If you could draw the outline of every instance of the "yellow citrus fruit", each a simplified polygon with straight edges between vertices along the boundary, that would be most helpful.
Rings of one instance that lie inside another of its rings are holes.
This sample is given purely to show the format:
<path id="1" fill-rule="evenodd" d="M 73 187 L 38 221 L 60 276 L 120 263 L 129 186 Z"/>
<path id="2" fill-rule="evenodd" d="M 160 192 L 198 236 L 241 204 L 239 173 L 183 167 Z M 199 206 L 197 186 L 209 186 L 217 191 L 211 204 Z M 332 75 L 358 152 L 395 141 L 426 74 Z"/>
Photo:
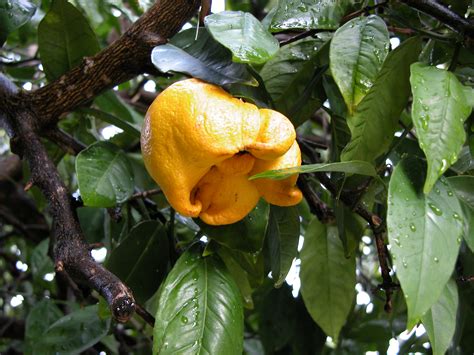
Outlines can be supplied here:
<path id="1" fill-rule="evenodd" d="M 184 216 L 199 217 L 208 224 L 219 225 L 237 222 L 247 215 L 256 205 L 261 196 L 272 205 L 289 206 L 299 203 L 302 197 L 301 191 L 296 187 L 297 174 L 283 180 L 258 179 L 249 181 L 249 177 L 262 171 L 292 167 L 301 165 L 301 156 L 299 147 L 295 140 L 296 135 L 292 123 L 283 115 L 273 110 L 259 109 L 254 105 L 233 97 L 218 86 L 206 83 L 196 79 L 188 79 L 173 84 L 159 95 L 148 109 L 141 134 L 142 153 L 147 170 L 160 187 L 172 207 Z"/>

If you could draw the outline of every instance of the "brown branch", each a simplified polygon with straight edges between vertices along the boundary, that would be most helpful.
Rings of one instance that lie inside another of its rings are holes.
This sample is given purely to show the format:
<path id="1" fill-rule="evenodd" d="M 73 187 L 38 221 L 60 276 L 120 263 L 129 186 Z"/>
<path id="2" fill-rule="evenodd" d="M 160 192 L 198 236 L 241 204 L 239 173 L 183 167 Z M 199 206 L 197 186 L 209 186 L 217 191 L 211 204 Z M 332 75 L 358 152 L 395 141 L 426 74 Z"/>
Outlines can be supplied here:
<path id="1" fill-rule="evenodd" d="M 383 281 L 378 287 L 385 291 L 386 297 L 385 310 L 390 313 L 392 306 L 391 297 L 394 290 L 399 289 L 399 285 L 394 283 L 390 275 L 390 268 L 388 264 L 388 254 L 384 240 L 384 236 L 385 230 L 383 220 L 377 215 L 367 209 L 360 201 L 360 197 L 365 189 L 358 193 L 351 191 L 344 191 L 340 192 L 338 188 L 331 180 L 326 173 L 315 173 L 313 174 L 326 189 L 331 193 L 334 198 L 337 198 L 353 211 L 367 221 L 373 231 L 375 237 L 379 262 Z M 319 160 L 314 151 L 303 142 L 298 141 L 304 154 L 308 156 L 312 163 L 317 163 Z"/>
<path id="2" fill-rule="evenodd" d="M 154 327 L 155 321 L 155 319 L 145 308 L 138 304 L 136 304 L 136 313 L 148 324 L 152 327 Z"/>
<path id="3" fill-rule="evenodd" d="M 11 318 L 4 316 L 0 316 L 0 339 L 3 338 L 16 339 L 20 340 L 24 339 L 25 331 L 25 322 L 19 319 Z"/>
<path id="4" fill-rule="evenodd" d="M 323 223 L 328 223 L 333 222 L 335 218 L 334 213 L 330 207 L 322 201 L 310 185 L 308 179 L 304 174 L 300 174 L 298 178 L 297 184 L 304 196 L 310 208 L 310 211 Z"/>
<path id="5" fill-rule="evenodd" d="M 173 35 L 192 17 L 201 3 L 197 0 L 159 0 L 127 30 L 124 35 L 108 47 L 93 57 L 84 58 L 82 63 L 50 84 L 31 93 L 27 93 L 17 96 L 18 101 L 31 101 L 33 109 L 40 120 L 43 126 L 52 125 L 58 120 L 60 116 L 86 103 L 102 92 L 130 79 L 146 71 L 154 70 L 150 58 L 151 50 L 157 45 L 166 43 L 167 39 Z"/>
<path id="6" fill-rule="evenodd" d="M 465 19 L 449 8 L 436 1 L 432 0 L 401 0 L 401 2 L 405 3 L 411 7 L 418 10 L 423 12 L 437 19 L 451 28 L 457 32 L 468 35 L 470 37 L 474 37 L 474 22 L 469 19 Z"/>
<path id="7" fill-rule="evenodd" d="M 56 270 L 67 272 L 75 282 L 82 283 L 98 291 L 106 300 L 111 308 L 113 316 L 120 322 L 128 321 L 135 309 L 135 301 L 130 289 L 114 275 L 99 264 L 95 262 L 91 255 L 84 237 L 69 193 L 39 137 L 40 133 L 54 128 L 60 116 L 87 102 L 100 93 L 151 68 L 150 55 L 152 48 L 177 32 L 182 26 L 195 12 L 201 1 L 195 0 L 163 0 L 158 2 L 146 13 L 118 40 L 94 57 L 84 59 L 81 65 L 73 69 L 52 83 L 32 93 L 19 93 L 11 82 L 0 74 L 0 123 L 7 126 L 8 132 L 12 135 L 11 148 L 28 162 L 31 173 L 31 181 L 40 188 L 49 203 L 49 210 L 52 216 L 52 238 Z M 61 144 L 72 146 L 73 142 L 66 136 L 53 130 L 49 133 Z M 77 146 L 72 150 L 79 151 Z"/>
<path id="8" fill-rule="evenodd" d="M 42 135 L 47 138 L 52 142 L 59 146 L 63 151 L 71 155 L 77 155 L 87 147 L 81 142 L 80 142 L 70 135 L 62 130 L 56 127 L 48 130 Z"/>

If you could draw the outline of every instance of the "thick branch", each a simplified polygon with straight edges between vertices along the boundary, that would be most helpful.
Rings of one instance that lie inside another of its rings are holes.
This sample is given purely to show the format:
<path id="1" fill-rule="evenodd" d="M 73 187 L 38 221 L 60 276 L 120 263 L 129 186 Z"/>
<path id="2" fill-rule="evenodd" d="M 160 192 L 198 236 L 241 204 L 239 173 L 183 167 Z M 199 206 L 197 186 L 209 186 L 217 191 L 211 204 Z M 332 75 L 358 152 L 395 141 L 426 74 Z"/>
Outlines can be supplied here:
<path id="1" fill-rule="evenodd" d="M 156 46 L 164 43 L 181 28 L 184 23 L 189 20 L 196 11 L 200 4 L 200 0 L 163 0 L 158 2 L 138 20 L 131 27 L 123 36 L 111 45 L 93 57 L 85 58 L 80 66 L 73 69 L 52 83 L 31 93 L 26 93 L 18 97 L 19 101 L 30 101 L 34 110 L 41 121 L 43 126 L 55 123 L 61 115 L 70 111 L 86 103 L 102 92 L 153 68 L 150 59 L 151 50 Z"/>
<path id="2" fill-rule="evenodd" d="M 151 68 L 150 57 L 152 48 L 177 32 L 181 27 L 196 11 L 200 1 L 196 0 L 163 0 L 158 2 L 131 27 L 123 36 L 109 47 L 92 58 L 85 58 L 82 64 L 64 75 L 54 82 L 32 93 L 18 93 L 14 85 L 0 74 L 0 123 L 8 128 L 8 132 L 12 135 L 11 148 L 29 162 L 32 182 L 40 188 L 48 201 L 50 206 L 49 210 L 53 218 L 52 225 L 52 238 L 55 246 L 54 253 L 57 272 L 66 271 L 75 281 L 83 283 L 99 292 L 108 302 L 116 319 L 123 322 L 129 319 L 135 308 L 135 302 L 130 289 L 114 275 L 94 261 L 83 236 L 70 195 L 39 137 L 40 133 L 49 136 L 63 146 L 76 152 L 83 148 L 70 138 L 59 131 L 55 131 L 55 124 L 61 115 L 89 101 L 100 93 Z"/>

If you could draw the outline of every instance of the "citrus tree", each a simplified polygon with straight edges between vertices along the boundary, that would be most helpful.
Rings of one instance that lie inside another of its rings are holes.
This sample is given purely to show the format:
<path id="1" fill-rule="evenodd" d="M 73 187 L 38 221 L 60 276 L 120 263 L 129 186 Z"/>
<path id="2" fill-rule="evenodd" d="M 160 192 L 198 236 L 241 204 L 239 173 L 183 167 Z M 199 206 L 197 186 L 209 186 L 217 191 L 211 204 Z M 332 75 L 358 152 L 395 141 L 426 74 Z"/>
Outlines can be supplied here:
<path id="1" fill-rule="evenodd" d="M 474 353 L 474 305 L 474 121 L 471 113 L 474 102 L 474 27 L 471 1 L 286 0 L 201 1 L 195 0 L 96 0 L 0 0 L 0 352 L 11 354 L 127 353 L 146 354 L 254 354 L 385 353 Z"/>

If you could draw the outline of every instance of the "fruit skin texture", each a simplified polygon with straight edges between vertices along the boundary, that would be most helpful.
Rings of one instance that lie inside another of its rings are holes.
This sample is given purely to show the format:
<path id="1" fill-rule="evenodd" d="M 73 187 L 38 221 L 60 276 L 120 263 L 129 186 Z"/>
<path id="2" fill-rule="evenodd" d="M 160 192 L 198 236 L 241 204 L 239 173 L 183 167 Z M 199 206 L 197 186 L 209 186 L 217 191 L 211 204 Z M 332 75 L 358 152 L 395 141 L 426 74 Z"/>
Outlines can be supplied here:
<path id="1" fill-rule="evenodd" d="M 262 171 L 301 166 L 301 156 L 299 147 L 295 140 L 296 134 L 292 123 L 283 115 L 275 111 L 267 109 L 259 109 L 254 105 L 235 98 L 219 87 L 196 79 L 188 79 L 173 84 L 161 93 L 148 109 L 141 134 L 141 146 L 145 165 L 149 173 L 158 184 L 172 207 L 184 216 L 199 217 L 208 224 L 219 225 L 234 223 L 245 217 L 256 205 L 260 197 L 272 204 L 283 206 L 295 205 L 301 201 L 302 197 L 301 191 L 296 187 L 297 174 L 283 180 L 258 179 L 250 181 L 247 178 Z"/>

